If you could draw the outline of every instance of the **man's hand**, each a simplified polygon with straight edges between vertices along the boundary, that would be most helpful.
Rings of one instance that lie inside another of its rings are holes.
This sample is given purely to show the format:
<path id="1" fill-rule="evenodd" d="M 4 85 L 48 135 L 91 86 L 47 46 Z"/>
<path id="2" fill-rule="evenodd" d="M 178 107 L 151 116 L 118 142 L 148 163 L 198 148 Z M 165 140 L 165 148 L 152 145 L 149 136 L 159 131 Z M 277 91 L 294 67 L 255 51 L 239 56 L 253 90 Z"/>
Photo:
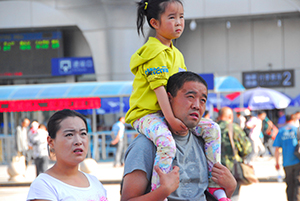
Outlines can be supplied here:
<path id="1" fill-rule="evenodd" d="M 212 180 L 217 183 L 220 187 L 224 188 L 226 193 L 227 197 L 231 197 L 237 185 L 237 183 L 235 179 L 231 173 L 226 167 L 219 163 L 215 163 L 212 169 Z"/>
<path id="2" fill-rule="evenodd" d="M 160 187 L 158 188 L 163 188 L 166 193 L 167 197 L 169 195 L 176 190 L 179 186 L 179 181 L 180 183 L 179 176 L 179 168 L 178 166 L 174 166 L 172 171 L 168 173 L 164 173 L 159 167 L 157 164 L 154 168 L 158 175 L 160 179 Z"/>
<path id="3" fill-rule="evenodd" d="M 170 131 L 171 129 L 172 133 L 178 134 L 181 135 L 179 134 L 184 134 L 186 133 L 188 129 L 184 123 L 180 120 L 178 118 L 174 118 L 172 121 L 168 122 L 168 123 L 170 127 Z"/>
<path id="4" fill-rule="evenodd" d="M 277 163 L 276 162 L 275 169 L 278 170 L 280 169 L 280 165 Z"/>

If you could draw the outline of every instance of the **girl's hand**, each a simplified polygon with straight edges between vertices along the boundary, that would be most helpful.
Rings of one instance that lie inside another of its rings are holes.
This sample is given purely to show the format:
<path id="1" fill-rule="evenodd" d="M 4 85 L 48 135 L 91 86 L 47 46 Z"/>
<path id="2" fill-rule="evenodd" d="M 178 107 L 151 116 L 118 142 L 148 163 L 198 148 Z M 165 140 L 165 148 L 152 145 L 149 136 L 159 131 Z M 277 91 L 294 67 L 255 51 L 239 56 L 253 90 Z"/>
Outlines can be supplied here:
<path id="1" fill-rule="evenodd" d="M 169 122 L 168 121 L 170 128 L 170 129 L 173 133 L 181 135 L 179 134 L 185 134 L 188 130 L 188 129 L 184 123 L 180 120 L 178 118 L 174 118 L 174 120 L 173 120 Z"/>
<path id="2" fill-rule="evenodd" d="M 158 175 L 160 179 L 160 187 L 158 188 L 163 188 L 163 192 L 165 192 L 166 197 L 170 195 L 173 192 L 179 187 L 179 181 L 180 183 L 179 176 L 179 168 L 178 166 L 174 166 L 172 171 L 168 173 L 164 173 L 159 167 L 157 164 L 154 168 Z"/>

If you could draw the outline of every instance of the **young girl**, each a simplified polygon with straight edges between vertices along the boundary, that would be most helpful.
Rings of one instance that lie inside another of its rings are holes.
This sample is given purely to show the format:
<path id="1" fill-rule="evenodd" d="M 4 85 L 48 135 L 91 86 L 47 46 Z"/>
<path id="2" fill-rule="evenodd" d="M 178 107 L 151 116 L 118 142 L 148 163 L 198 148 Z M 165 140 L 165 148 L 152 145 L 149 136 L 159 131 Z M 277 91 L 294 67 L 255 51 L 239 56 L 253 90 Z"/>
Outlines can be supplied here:
<path id="1" fill-rule="evenodd" d="M 130 100 L 130 108 L 126 115 L 126 122 L 132 124 L 137 131 L 147 136 L 157 147 L 157 152 L 154 165 L 158 165 L 165 172 L 169 172 L 175 155 L 176 147 L 171 131 L 176 134 L 185 133 L 189 130 L 180 120 L 174 117 L 165 88 L 169 77 L 174 74 L 180 71 L 186 71 L 183 55 L 177 48 L 173 46 L 172 40 L 180 37 L 184 29 L 184 10 L 181 0 L 142 0 L 138 5 L 137 30 L 143 34 L 143 25 L 146 17 L 150 27 L 156 31 L 155 37 L 149 37 L 148 41 L 132 56 L 130 64 L 131 71 L 135 76 L 133 84 L 133 91 Z M 203 137 L 205 141 L 205 150 L 208 161 L 209 172 L 211 172 L 212 168 L 215 163 L 220 161 L 220 131 L 218 125 L 210 120 L 202 119 L 198 127 L 192 132 Z M 213 182 L 210 174 L 209 190 L 220 200 L 227 200 L 226 195 L 223 189 Z M 159 178 L 156 172 L 153 170 L 152 181 L 152 191 L 159 187 Z"/>
<path id="2" fill-rule="evenodd" d="M 85 159 L 89 148 L 89 142 L 87 134 L 87 123 L 84 117 L 80 114 L 71 110 L 66 109 L 57 112 L 50 117 L 47 125 L 49 134 L 47 139 L 50 149 L 54 150 L 57 159 L 55 164 L 49 169 L 45 173 L 41 173 L 33 182 L 30 187 L 26 201 L 33 200 L 37 201 L 44 200 L 60 201 L 67 200 L 75 200 L 82 201 L 80 200 L 99 201 L 107 201 L 106 191 L 103 186 L 96 177 L 85 173 L 78 170 L 79 163 Z"/>

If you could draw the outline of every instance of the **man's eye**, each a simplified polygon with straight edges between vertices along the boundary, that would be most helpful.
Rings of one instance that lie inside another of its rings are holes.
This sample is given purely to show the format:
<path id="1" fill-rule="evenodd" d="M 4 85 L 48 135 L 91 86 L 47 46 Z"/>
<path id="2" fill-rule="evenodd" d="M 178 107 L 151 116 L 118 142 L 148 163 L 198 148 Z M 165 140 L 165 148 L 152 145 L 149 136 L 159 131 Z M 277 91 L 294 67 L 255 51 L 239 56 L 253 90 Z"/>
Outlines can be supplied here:
<path id="1" fill-rule="evenodd" d="M 81 135 L 87 135 L 87 133 L 86 132 L 82 132 Z"/>
<path id="2" fill-rule="evenodd" d="M 66 137 L 74 135 L 71 133 L 69 133 L 65 135 Z"/>

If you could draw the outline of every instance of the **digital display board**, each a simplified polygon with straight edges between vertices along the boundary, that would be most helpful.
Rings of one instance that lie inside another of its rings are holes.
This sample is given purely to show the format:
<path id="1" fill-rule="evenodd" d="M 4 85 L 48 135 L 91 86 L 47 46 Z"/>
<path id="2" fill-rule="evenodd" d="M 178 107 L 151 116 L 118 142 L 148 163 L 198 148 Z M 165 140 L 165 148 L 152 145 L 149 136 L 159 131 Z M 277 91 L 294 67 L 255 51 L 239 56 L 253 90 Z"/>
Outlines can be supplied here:
<path id="1" fill-rule="evenodd" d="M 294 85 L 294 70 L 280 70 L 276 71 L 259 71 L 243 72 L 243 85 L 246 89 L 250 88 L 254 88 L 259 86 L 262 87 L 272 88 L 273 87 L 293 87 Z"/>
<path id="2" fill-rule="evenodd" d="M 42 32 L 30 32 L 22 33 L 0 34 L 0 78 L 30 77 L 51 76 L 51 58 L 63 57 L 63 50 L 62 31 L 44 31 Z"/>

